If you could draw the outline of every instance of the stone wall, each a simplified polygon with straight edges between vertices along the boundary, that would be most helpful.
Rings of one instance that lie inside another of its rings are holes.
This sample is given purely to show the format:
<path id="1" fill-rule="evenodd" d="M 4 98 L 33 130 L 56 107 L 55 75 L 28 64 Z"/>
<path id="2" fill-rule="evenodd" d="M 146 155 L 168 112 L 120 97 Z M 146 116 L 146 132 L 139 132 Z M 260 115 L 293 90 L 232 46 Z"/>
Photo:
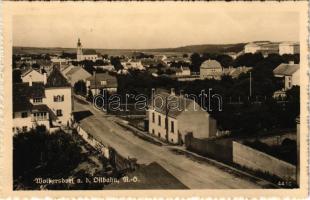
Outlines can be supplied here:
<path id="1" fill-rule="evenodd" d="M 296 180 L 296 167 L 293 165 L 284 161 L 278 159 L 274 157 L 245 145 L 237 142 L 233 141 L 233 162 L 247 168 L 257 171 L 268 173 L 268 174 L 277 176 L 283 179 L 284 180 Z"/>

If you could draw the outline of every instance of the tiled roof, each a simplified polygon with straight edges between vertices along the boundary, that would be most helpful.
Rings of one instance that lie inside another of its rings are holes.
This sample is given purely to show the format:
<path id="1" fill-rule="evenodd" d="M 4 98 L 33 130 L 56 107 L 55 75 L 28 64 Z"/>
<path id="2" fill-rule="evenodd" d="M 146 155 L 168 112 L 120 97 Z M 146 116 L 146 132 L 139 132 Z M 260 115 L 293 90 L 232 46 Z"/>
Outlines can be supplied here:
<path id="1" fill-rule="evenodd" d="M 66 79 L 56 67 L 54 67 L 52 71 L 48 77 L 47 79 L 47 83 L 46 83 L 45 87 L 70 87 L 70 85 Z"/>
<path id="2" fill-rule="evenodd" d="M 66 76 L 70 76 L 80 70 L 83 70 L 87 72 L 88 74 L 88 72 L 81 67 L 74 67 L 66 73 Z"/>
<path id="3" fill-rule="evenodd" d="M 150 103 L 151 108 L 152 107 L 154 106 L 154 108 L 156 111 L 161 113 L 165 115 L 168 114 L 168 116 L 172 117 L 176 117 L 182 113 L 191 103 L 195 103 L 195 101 L 191 99 L 187 99 L 187 98 L 171 94 L 167 93 L 169 92 L 161 91 L 156 91 L 155 94 L 156 98 L 154 98 L 154 103 L 152 103 L 153 99 Z"/>
<path id="4" fill-rule="evenodd" d="M 83 51 L 83 55 L 97 55 L 96 51 L 92 49 L 84 49 Z"/>
<path id="5" fill-rule="evenodd" d="M 93 75 L 86 80 L 90 81 L 90 88 L 117 88 L 118 84 L 117 82 L 117 78 L 116 77 L 111 75 L 107 73 L 98 73 L 94 75 Z M 102 85 L 101 82 L 102 81 L 106 81 L 106 85 Z"/>
<path id="6" fill-rule="evenodd" d="M 200 68 L 207 69 L 222 68 L 221 64 L 217 61 L 215 60 L 209 60 L 211 59 L 207 60 L 202 63 Z"/>
<path id="7" fill-rule="evenodd" d="M 296 72 L 299 68 L 299 64 L 289 64 L 283 63 L 281 64 L 273 70 L 273 73 L 276 75 L 284 75 L 288 76 L 291 75 Z"/>
<path id="8" fill-rule="evenodd" d="M 45 92 L 43 83 L 33 83 L 32 87 L 31 85 L 30 87 L 28 83 L 16 83 L 18 84 L 13 84 L 13 110 L 14 112 L 26 110 L 30 110 L 32 109 L 32 105 L 29 101 L 30 98 L 44 98 L 45 96 Z"/>

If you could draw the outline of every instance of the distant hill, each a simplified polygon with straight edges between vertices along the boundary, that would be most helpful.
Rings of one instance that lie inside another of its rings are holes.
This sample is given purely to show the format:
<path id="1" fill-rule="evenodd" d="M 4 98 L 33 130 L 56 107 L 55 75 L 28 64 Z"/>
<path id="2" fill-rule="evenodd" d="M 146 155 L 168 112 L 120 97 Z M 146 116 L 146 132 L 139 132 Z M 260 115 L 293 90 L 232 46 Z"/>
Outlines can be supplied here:
<path id="1" fill-rule="evenodd" d="M 238 43 L 236 44 L 218 44 L 220 45 L 214 44 L 192 45 L 174 48 L 170 48 L 148 49 L 95 49 L 98 53 L 102 54 L 115 55 L 130 55 L 134 52 L 146 52 L 156 54 L 174 54 L 191 53 L 195 52 L 200 53 L 213 53 L 238 52 L 242 51 L 244 47 L 245 43 Z M 75 53 L 76 49 L 74 48 L 64 48 L 56 47 L 50 48 L 28 47 L 13 47 L 13 54 L 39 54 L 43 53 L 54 54 L 61 54 L 62 52 L 71 53 Z"/>

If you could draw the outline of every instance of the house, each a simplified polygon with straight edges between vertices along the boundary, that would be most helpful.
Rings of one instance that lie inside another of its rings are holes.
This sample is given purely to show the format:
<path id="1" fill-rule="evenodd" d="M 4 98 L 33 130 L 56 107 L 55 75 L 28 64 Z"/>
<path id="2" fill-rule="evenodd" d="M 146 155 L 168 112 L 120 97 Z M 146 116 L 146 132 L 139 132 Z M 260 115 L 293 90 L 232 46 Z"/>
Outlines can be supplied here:
<path id="1" fill-rule="evenodd" d="M 235 67 L 237 68 L 232 67 L 226 68 L 223 69 L 223 75 L 226 75 L 232 77 L 234 79 L 238 78 L 242 73 L 246 73 L 252 70 L 252 67 L 241 66 L 239 67 Z"/>
<path id="2" fill-rule="evenodd" d="M 131 59 L 126 62 L 121 62 L 121 63 L 125 70 L 131 69 L 144 70 L 145 68 L 142 64 L 140 60 Z"/>
<path id="3" fill-rule="evenodd" d="M 176 69 L 176 76 L 190 76 L 191 75 L 191 71 L 190 71 L 189 67 L 185 67 L 181 66 L 180 68 Z"/>
<path id="4" fill-rule="evenodd" d="M 65 76 L 70 84 L 72 85 L 70 86 L 74 86 L 74 84 L 80 80 L 83 80 L 85 83 L 87 78 L 91 77 L 91 74 L 88 72 L 82 67 L 78 66 L 74 66 L 74 67 L 69 70 L 69 71 L 65 73 Z"/>
<path id="5" fill-rule="evenodd" d="M 77 61 L 90 60 L 94 62 L 98 59 L 98 56 L 95 50 L 91 49 L 85 50 L 85 48 L 84 50 L 80 41 L 80 39 L 78 39 L 77 48 Z"/>
<path id="6" fill-rule="evenodd" d="M 217 79 L 217 80 L 221 79 L 221 74 L 222 76 L 223 69 L 221 65 L 218 61 L 209 59 L 203 62 L 200 67 L 200 78 L 203 79 Z"/>
<path id="7" fill-rule="evenodd" d="M 283 42 L 279 44 L 279 53 L 280 55 L 289 54 L 296 54 L 300 52 L 300 47 L 299 43 L 293 42 Z"/>
<path id="8" fill-rule="evenodd" d="M 18 83 L 13 85 L 13 133 L 28 131 L 33 128 L 39 125 L 44 125 L 50 132 L 61 127 L 66 126 L 71 124 L 72 101 L 70 84 L 66 80 L 57 68 L 54 68 L 50 75 L 44 82 L 40 83 L 31 81 L 27 83 Z"/>
<path id="9" fill-rule="evenodd" d="M 249 43 L 244 46 L 244 53 L 253 53 L 251 54 L 258 53 L 262 53 L 264 57 L 268 56 L 268 54 L 276 53 L 276 55 L 279 51 L 279 43 L 272 42 L 268 41 L 257 41 Z"/>
<path id="10" fill-rule="evenodd" d="M 98 94 L 100 94 L 103 90 L 107 90 L 108 92 L 113 93 L 117 91 L 118 84 L 117 79 L 116 77 L 111 75 L 108 73 L 98 73 L 94 72 L 92 76 L 86 79 L 87 94 L 88 93 L 90 89 L 93 95 Z"/>
<path id="11" fill-rule="evenodd" d="M 40 69 L 36 70 L 32 68 L 27 69 L 29 70 L 24 71 L 21 75 L 22 82 L 44 82 L 47 77 L 47 75 L 44 69 Z"/>
<path id="12" fill-rule="evenodd" d="M 259 50 L 260 50 L 260 46 L 254 43 L 249 43 L 245 45 L 244 48 L 244 53 L 250 53 L 254 54 L 255 53 Z"/>
<path id="13" fill-rule="evenodd" d="M 209 138 L 215 136 L 217 131 L 216 125 L 216 121 L 210 116 L 208 112 L 204 111 L 194 100 L 186 98 L 182 95 L 176 95 L 172 89 L 171 93 L 163 91 L 154 91 L 152 97 L 151 102 L 148 109 L 149 133 L 157 137 L 170 143 L 177 144 L 184 144 L 185 140 L 185 136 L 190 133 L 196 138 Z"/>
<path id="14" fill-rule="evenodd" d="M 287 63 L 283 63 L 281 64 L 273 70 L 274 76 L 277 77 L 281 78 L 284 82 L 284 88 L 282 89 L 286 90 L 290 89 L 295 85 L 300 85 L 300 75 L 299 64 L 295 64 L 294 61 L 290 61 L 287 65 Z"/>

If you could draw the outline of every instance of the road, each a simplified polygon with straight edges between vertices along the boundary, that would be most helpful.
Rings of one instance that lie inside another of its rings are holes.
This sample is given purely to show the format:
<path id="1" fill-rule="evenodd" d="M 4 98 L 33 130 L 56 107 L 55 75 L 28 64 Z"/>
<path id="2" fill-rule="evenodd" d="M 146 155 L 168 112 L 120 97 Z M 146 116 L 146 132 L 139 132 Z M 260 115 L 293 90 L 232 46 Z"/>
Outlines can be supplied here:
<path id="1" fill-rule="evenodd" d="M 93 115 L 86 117 L 80 121 L 80 126 L 95 137 L 100 139 L 104 144 L 112 147 L 121 155 L 125 157 L 136 158 L 139 164 L 148 164 L 152 162 L 157 162 L 189 188 L 192 189 L 210 189 L 233 188 L 245 189 L 246 188 L 261 188 L 265 185 L 259 182 L 255 182 L 247 178 L 236 175 L 222 170 L 213 165 L 207 163 L 197 162 L 189 158 L 184 155 L 180 155 L 170 151 L 168 146 L 159 146 L 151 143 L 139 138 L 122 127 L 117 124 L 102 112 L 87 104 L 74 100 L 74 111 L 84 111 L 89 110 Z"/>

